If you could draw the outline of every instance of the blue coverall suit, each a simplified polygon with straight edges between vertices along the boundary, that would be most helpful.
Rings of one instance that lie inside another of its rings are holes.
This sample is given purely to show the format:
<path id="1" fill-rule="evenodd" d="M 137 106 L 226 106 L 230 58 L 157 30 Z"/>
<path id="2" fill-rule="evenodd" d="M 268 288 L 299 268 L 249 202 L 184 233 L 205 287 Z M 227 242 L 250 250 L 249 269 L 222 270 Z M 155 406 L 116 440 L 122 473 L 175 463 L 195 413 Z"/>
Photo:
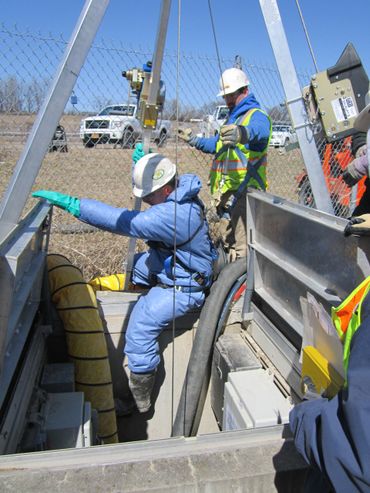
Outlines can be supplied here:
<path id="1" fill-rule="evenodd" d="M 363 492 L 370 492 L 370 295 L 367 295 L 362 305 L 362 322 L 352 338 L 347 376 L 347 387 L 341 390 L 338 395 L 329 400 L 322 398 L 302 403 L 294 407 L 290 414 L 290 426 L 292 430 L 296 447 L 305 460 L 314 468 L 308 480 L 306 490 L 317 493 L 326 492 L 344 493 Z"/>
<path id="2" fill-rule="evenodd" d="M 131 314 L 126 334 L 126 342 L 124 351 L 127 356 L 129 369 L 136 373 L 147 373 L 153 371 L 160 362 L 158 337 L 164 327 L 168 325 L 174 316 L 176 318 L 202 305 L 205 298 L 205 290 L 210 286 L 212 278 L 212 266 L 214 251 L 209 235 L 207 222 L 204 217 L 203 205 L 198 197 L 202 181 L 195 175 L 188 174 L 180 176 L 177 188 L 167 198 L 165 202 L 151 207 L 142 212 L 113 207 L 94 200 L 82 199 L 80 203 L 80 219 L 99 228 L 123 235 L 148 240 L 150 248 L 146 253 L 136 254 L 132 278 L 133 283 L 140 284 L 152 288 L 145 294 L 141 295 Z M 175 260 L 173 248 L 175 241 L 177 246 Z"/>

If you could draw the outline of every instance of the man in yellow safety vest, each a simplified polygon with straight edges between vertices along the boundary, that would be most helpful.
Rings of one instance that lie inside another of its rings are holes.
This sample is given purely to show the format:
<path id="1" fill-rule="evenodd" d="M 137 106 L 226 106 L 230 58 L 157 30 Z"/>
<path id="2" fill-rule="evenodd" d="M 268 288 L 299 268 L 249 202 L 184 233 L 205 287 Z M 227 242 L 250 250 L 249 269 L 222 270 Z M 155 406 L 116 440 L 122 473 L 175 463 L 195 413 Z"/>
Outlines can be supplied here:
<path id="1" fill-rule="evenodd" d="M 220 128 L 220 134 L 207 138 L 193 136 L 191 129 L 179 129 L 178 134 L 181 139 L 202 152 L 214 154 L 214 159 L 211 167 L 210 176 L 211 191 L 219 216 L 223 219 L 224 229 L 222 236 L 225 248 L 231 260 L 241 257 L 245 257 L 247 253 L 246 230 L 246 198 L 247 186 L 263 190 L 267 188 L 266 174 L 267 156 L 267 151 L 271 133 L 271 122 L 269 117 L 261 108 L 254 95 L 249 90 L 249 81 L 247 75 L 238 68 L 231 68 L 224 71 L 220 79 L 220 91 L 217 96 L 223 97 L 229 110 L 229 114 L 226 124 Z"/>

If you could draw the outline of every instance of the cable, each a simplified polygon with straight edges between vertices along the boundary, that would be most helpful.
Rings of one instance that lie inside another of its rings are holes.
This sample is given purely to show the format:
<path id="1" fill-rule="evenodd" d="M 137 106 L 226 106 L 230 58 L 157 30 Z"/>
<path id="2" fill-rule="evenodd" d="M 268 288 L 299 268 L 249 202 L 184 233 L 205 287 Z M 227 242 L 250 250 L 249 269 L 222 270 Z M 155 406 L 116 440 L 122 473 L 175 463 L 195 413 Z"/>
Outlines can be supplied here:
<path id="1" fill-rule="evenodd" d="M 213 17 L 211 4 L 210 0 L 208 0 L 208 4 L 211 22 L 213 35 L 215 44 L 217 58 L 220 74 L 220 83 L 222 84 L 222 88 L 224 95 L 225 93 L 225 88 L 223 79 L 222 74 L 221 62 L 218 47 L 214 22 Z M 226 160 L 223 166 L 223 173 L 226 174 L 229 167 L 229 161 L 230 147 L 229 149 L 228 147 L 227 152 Z"/>
<path id="2" fill-rule="evenodd" d="M 171 428 L 173 427 L 174 419 L 174 391 L 175 383 L 174 379 L 175 375 L 175 345 L 176 323 L 175 317 L 176 289 L 173 289 L 173 307 L 172 330 L 172 366 L 171 371 L 172 375 L 171 382 Z M 178 128 L 179 120 L 179 91 L 180 69 L 180 51 L 181 29 L 181 0 L 178 0 L 178 24 L 177 47 L 176 85 L 176 128 Z M 176 241 L 177 221 L 177 183 L 176 185 L 175 192 L 174 215 L 174 266 L 175 262 L 177 249 Z M 176 133 L 175 150 L 175 157 L 176 171 L 178 167 L 178 133 Z M 174 268 L 173 277 L 174 275 L 174 286 L 176 286 L 176 268 Z"/>
<path id="3" fill-rule="evenodd" d="M 319 71 L 314 54 L 311 44 L 307 29 L 305 23 L 301 9 L 299 4 L 299 0 L 296 0 L 296 3 L 301 20 L 305 34 L 309 48 L 313 61 L 315 68 L 316 72 L 318 73 Z"/>
<path id="4" fill-rule="evenodd" d="M 219 53 L 216 35 L 214 22 L 213 17 L 211 4 L 210 0 L 208 0 L 208 4 L 213 34 L 216 51 L 217 58 L 220 74 L 220 78 L 223 89 L 224 92 L 225 90 L 222 75 L 221 61 Z"/>

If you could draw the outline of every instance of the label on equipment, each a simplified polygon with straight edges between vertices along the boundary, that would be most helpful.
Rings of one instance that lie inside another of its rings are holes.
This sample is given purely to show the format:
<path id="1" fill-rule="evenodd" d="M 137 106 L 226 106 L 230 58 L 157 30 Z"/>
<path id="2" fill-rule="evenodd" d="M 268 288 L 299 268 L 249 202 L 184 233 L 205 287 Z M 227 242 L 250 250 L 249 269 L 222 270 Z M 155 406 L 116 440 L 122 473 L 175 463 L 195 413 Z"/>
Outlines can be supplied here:
<path id="1" fill-rule="evenodd" d="M 352 97 L 348 96 L 349 97 L 342 97 L 331 101 L 331 103 L 337 122 L 342 122 L 349 119 L 357 116 L 357 111 Z"/>

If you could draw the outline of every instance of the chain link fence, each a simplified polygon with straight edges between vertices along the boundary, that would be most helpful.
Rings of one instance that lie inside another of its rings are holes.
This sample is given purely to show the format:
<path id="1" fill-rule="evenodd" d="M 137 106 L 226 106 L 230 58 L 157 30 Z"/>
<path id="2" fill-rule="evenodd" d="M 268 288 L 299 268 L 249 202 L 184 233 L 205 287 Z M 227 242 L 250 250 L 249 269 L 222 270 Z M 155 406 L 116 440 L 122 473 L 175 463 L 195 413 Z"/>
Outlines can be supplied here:
<path id="1" fill-rule="evenodd" d="M 122 115 L 122 106 L 135 102 L 122 71 L 141 66 L 152 58 L 152 52 L 146 49 L 129 47 L 115 41 L 100 41 L 92 46 L 49 147 L 33 189 L 50 189 L 80 197 L 89 197 L 122 207 L 131 207 L 133 203 L 131 184 L 132 148 L 141 135 L 133 128 L 131 134 L 113 139 L 102 138 L 102 124 L 91 129 L 87 141 L 83 121 L 107 106 L 121 106 L 112 113 Z M 4 194 L 6 188 L 68 42 L 62 37 L 25 31 L 0 25 L 1 52 L 0 57 L 0 199 Z M 166 85 L 166 100 L 159 124 L 166 125 L 166 133 L 151 143 L 153 152 L 160 146 L 162 152 L 177 163 L 180 172 L 198 173 L 203 183 L 202 197 L 206 204 L 211 203 L 207 182 L 212 156 L 204 154 L 176 140 L 177 127 L 191 127 L 196 135 L 213 135 L 209 116 L 222 101 L 217 100 L 219 73 L 217 58 L 208 56 L 165 53 L 162 69 L 162 78 Z M 250 88 L 262 106 L 271 116 L 276 131 L 282 126 L 286 127 L 284 140 L 270 146 L 268 161 L 269 192 L 314 207 L 310 185 L 304 170 L 304 164 L 284 101 L 284 93 L 276 67 L 248 62 L 240 52 L 243 68 L 248 74 L 251 84 Z M 63 254 L 82 269 L 86 278 L 122 271 L 122 264 L 127 252 L 128 239 L 87 227 L 59 210 L 54 210 L 50 250 Z M 348 216 L 355 205 L 356 197 L 344 183 L 340 175 L 351 159 L 350 139 L 330 144 L 323 140 L 317 143 L 326 179 L 337 215 Z M 308 84 L 311 75 L 307 72 L 298 74 L 301 86 Z M 234 65 L 235 59 L 222 59 L 221 64 L 223 69 Z M 30 198 L 25 209 L 34 204 L 34 199 Z M 139 241 L 138 250 L 146 246 Z"/>

